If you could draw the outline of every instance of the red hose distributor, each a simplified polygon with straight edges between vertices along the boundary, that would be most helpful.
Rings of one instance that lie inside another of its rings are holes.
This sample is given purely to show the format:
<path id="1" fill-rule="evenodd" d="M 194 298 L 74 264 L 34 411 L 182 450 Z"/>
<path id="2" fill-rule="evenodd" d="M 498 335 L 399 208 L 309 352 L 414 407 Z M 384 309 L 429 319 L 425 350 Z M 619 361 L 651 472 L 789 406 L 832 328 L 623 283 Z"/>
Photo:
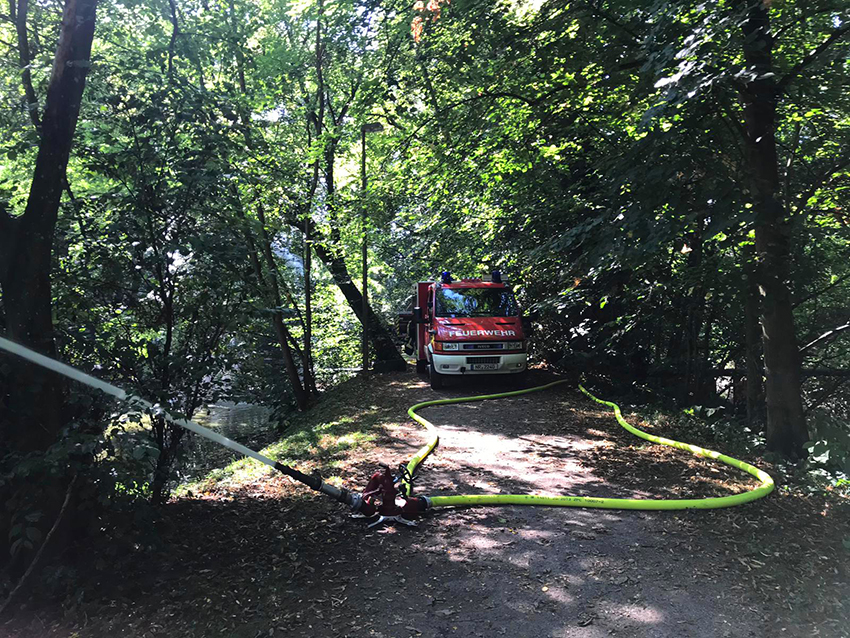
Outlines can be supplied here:
<path id="1" fill-rule="evenodd" d="M 396 485 L 399 479 L 393 476 L 390 466 L 382 465 L 383 469 L 373 473 L 362 495 L 362 502 L 356 515 L 367 517 L 380 516 L 377 520 L 369 524 L 368 527 L 376 526 L 384 523 L 395 522 L 410 526 L 416 526 L 415 522 L 411 519 L 427 509 L 428 503 L 426 497 L 415 497 L 411 496 L 405 499 L 401 507 L 397 502 L 399 491 Z"/>

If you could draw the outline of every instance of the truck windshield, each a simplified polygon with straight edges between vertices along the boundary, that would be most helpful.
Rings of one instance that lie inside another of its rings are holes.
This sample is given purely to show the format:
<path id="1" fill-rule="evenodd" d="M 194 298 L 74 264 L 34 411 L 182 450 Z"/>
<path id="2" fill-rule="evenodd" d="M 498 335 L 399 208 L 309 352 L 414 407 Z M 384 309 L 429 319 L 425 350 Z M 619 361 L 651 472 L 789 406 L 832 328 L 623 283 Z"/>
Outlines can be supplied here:
<path id="1" fill-rule="evenodd" d="M 518 316 L 518 307 L 511 291 L 504 289 L 482 288 L 448 289 L 443 288 L 438 290 L 436 294 L 436 315 L 440 317 L 511 317 Z"/>

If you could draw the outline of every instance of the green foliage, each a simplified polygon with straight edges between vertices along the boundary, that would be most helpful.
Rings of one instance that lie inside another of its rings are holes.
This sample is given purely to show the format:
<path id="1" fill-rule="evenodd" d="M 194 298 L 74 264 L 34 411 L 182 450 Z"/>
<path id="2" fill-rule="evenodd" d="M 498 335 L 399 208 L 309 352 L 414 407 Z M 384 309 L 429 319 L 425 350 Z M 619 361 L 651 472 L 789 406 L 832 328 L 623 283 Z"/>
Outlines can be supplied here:
<path id="1" fill-rule="evenodd" d="M 426 24 L 418 44 L 409 35 L 414 3 L 186 0 L 175 3 L 101 2 L 94 53 L 57 228 L 51 285 L 59 356 L 185 417 L 220 399 L 263 404 L 278 423 L 290 417 L 296 399 L 272 319 L 280 315 L 300 378 L 313 367 L 319 387 L 327 388 L 359 363 L 360 326 L 340 288 L 361 278 L 360 244 L 368 232 L 370 297 L 376 312 L 390 324 L 417 282 L 445 270 L 473 276 L 499 267 L 513 281 L 523 306 L 536 318 L 535 356 L 567 371 L 594 369 L 652 387 L 682 404 L 722 411 L 712 427 L 735 432 L 745 409 L 743 384 L 713 373 L 746 368 L 746 302 L 754 293 L 748 282 L 756 268 L 754 230 L 759 221 L 748 174 L 750 141 L 743 138 L 746 85 L 758 80 L 744 58 L 746 2 L 671 3 L 658 1 L 583 3 L 456 0 Z M 848 36 L 831 38 L 850 21 L 845 6 L 828 1 L 788 1 L 770 3 L 776 81 L 781 85 L 776 124 L 781 205 L 786 212 L 797 335 L 807 369 L 846 369 L 850 363 L 847 319 L 850 164 L 850 94 L 846 89 Z M 8 457 L 2 467 L 21 479 L 41 473 L 88 472 L 102 506 L 165 497 L 177 481 L 184 440 L 155 410 L 124 422 L 110 413 L 133 410 L 74 389 L 69 398 L 67 434 L 44 459 Z M 29 119 L 13 24 L 0 20 L 0 41 L 13 44 L 0 52 L 0 207 L 18 216 L 25 207 L 39 134 Z M 803 382 L 815 463 L 847 472 L 849 393 L 842 377 L 811 376 Z M 55 12 L 37 4 L 28 13 L 34 91 L 43 101 L 57 31 Z M 384 131 L 368 135 L 365 193 L 360 182 L 360 127 L 377 121 Z M 306 317 L 305 246 L 314 259 L 309 281 L 313 317 Z M 19 519 L 35 513 L 35 501 L 9 506 Z M 35 543 L 21 526 L 10 543 Z M 303 350 L 309 322 L 311 357 Z"/>
<path id="2" fill-rule="evenodd" d="M 847 427 L 846 419 L 816 411 L 810 421 L 811 440 L 807 446 L 810 456 L 810 463 L 816 466 L 850 475 L 850 431 Z"/>

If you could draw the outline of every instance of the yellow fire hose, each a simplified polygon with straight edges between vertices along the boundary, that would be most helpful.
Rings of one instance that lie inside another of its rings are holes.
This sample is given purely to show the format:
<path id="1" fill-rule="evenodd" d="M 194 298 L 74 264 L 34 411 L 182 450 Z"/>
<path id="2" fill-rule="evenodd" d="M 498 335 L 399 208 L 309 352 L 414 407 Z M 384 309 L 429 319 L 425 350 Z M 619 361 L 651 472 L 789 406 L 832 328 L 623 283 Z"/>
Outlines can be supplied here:
<path id="1" fill-rule="evenodd" d="M 612 402 L 600 400 L 579 384 L 579 389 L 592 400 L 613 410 L 617 422 L 629 432 L 650 442 L 687 451 L 697 456 L 714 459 L 742 470 L 758 479 L 761 483 L 758 487 L 743 493 L 728 496 L 693 499 L 646 499 L 604 498 L 577 496 L 551 496 L 520 494 L 435 496 L 425 497 L 429 507 L 515 505 L 529 505 L 563 507 L 584 507 L 609 509 L 658 510 L 710 509 L 730 507 L 750 502 L 768 495 L 774 488 L 774 482 L 770 475 L 754 466 L 729 456 L 697 446 L 649 434 L 630 425 L 622 416 L 619 406 Z M 495 394 L 428 401 L 419 403 L 409 408 L 408 415 L 426 428 L 430 435 L 428 442 L 413 456 L 407 465 L 408 475 L 412 477 L 417 467 L 433 450 L 439 440 L 438 429 L 429 421 L 416 412 L 427 407 L 512 397 L 545 390 L 568 382 L 562 380 L 528 389 Z M 402 494 L 410 495 L 411 485 L 409 480 L 403 479 L 401 487 Z"/>
<path id="2" fill-rule="evenodd" d="M 745 471 L 760 480 L 760 486 L 744 493 L 729 496 L 698 499 L 634 499 L 569 496 L 554 497 L 538 495 L 464 495 L 409 498 L 407 504 L 416 504 L 412 509 L 414 514 L 431 507 L 491 505 L 527 505 L 652 510 L 712 509 L 735 506 L 762 498 L 773 490 L 774 482 L 767 473 L 747 463 L 712 450 L 648 434 L 632 426 L 624 420 L 617 404 L 596 398 L 579 384 L 580 390 L 595 402 L 612 408 L 619 424 L 633 434 L 651 442 L 687 451 L 697 456 L 711 458 Z M 375 506 L 365 503 L 364 496 L 326 483 L 317 475 L 308 475 L 278 462 L 191 421 L 176 418 L 164 412 L 164 416 L 173 423 L 277 469 L 283 473 L 351 507 L 353 511 L 363 513 L 366 508 L 370 516 L 375 513 Z M 415 412 L 420 409 L 434 406 L 512 397 L 545 390 L 568 382 L 562 380 L 528 389 L 495 394 L 420 402 L 408 409 L 408 415 L 424 426 L 431 436 L 428 441 L 408 462 L 405 475 L 400 482 L 400 491 L 404 496 L 411 497 L 412 486 L 411 481 L 417 467 L 433 450 L 439 440 L 437 428 L 429 421 Z M 152 409 L 156 407 L 141 398 L 127 394 L 124 390 L 8 340 L 0 336 L 0 350 L 4 350 L 122 400 L 131 400 L 138 405 Z M 380 517 L 411 524 L 403 519 L 404 511 L 400 510 L 402 517 L 394 514 Z M 394 503 L 390 507 L 398 509 Z"/>

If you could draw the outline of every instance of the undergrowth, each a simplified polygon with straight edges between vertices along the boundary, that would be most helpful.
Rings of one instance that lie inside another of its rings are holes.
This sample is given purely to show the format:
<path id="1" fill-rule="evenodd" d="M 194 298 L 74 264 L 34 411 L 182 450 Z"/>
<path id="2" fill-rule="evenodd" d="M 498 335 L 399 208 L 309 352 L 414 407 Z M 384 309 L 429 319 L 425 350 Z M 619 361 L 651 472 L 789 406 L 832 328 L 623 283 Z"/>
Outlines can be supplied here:
<path id="1" fill-rule="evenodd" d="M 233 435 L 243 441 L 247 438 L 264 439 L 278 439 L 257 451 L 265 456 L 288 465 L 296 465 L 303 471 L 322 470 L 324 478 L 333 483 L 339 481 L 339 477 L 330 473 L 344 462 L 351 449 L 370 449 L 377 436 L 377 426 L 385 426 L 398 422 L 400 414 L 397 409 L 374 404 L 367 385 L 362 379 L 351 379 L 334 389 L 333 393 L 323 395 L 322 400 L 307 412 L 294 415 L 280 427 L 270 421 L 252 424 L 253 432 L 243 431 Z M 239 457 L 223 466 L 196 476 L 180 485 L 176 491 L 175 496 L 212 491 L 216 488 L 243 485 L 274 475 L 275 470 L 252 459 Z M 216 423 L 207 421 L 205 425 L 218 430 Z M 201 441 L 199 446 L 216 445 Z"/>
<path id="2" fill-rule="evenodd" d="M 804 493 L 822 493 L 850 499 L 850 477 L 845 469 L 847 459 L 837 455 L 832 456 L 813 453 L 819 449 L 817 440 L 810 442 L 808 449 L 813 452 L 808 459 L 798 462 L 787 461 L 765 449 L 765 440 L 763 434 L 750 427 L 742 420 L 734 417 L 722 408 L 705 408 L 698 406 L 681 410 L 673 410 L 661 404 L 627 406 L 639 418 L 651 426 L 656 433 L 660 431 L 672 438 L 702 445 L 738 456 L 759 457 L 771 465 L 770 471 L 773 475 L 779 489 Z"/>

